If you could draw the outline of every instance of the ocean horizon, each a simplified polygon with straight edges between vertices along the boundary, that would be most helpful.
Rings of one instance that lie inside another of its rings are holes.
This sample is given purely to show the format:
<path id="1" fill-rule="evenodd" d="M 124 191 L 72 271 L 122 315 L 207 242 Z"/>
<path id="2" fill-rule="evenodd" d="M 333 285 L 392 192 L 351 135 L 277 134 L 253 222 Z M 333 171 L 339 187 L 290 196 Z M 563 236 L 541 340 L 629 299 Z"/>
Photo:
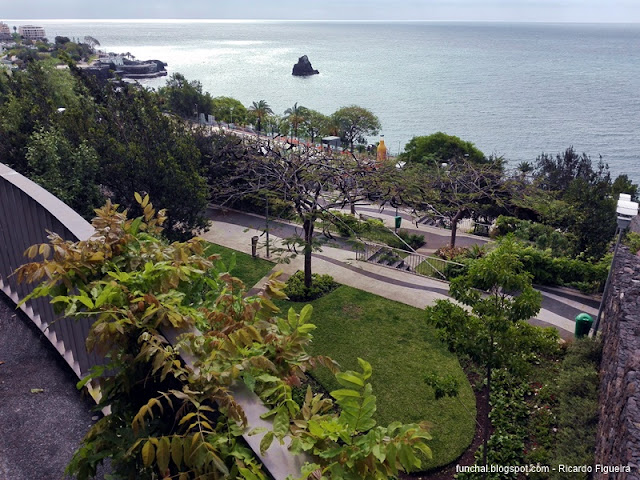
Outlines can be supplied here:
<path id="1" fill-rule="evenodd" d="M 556 154 L 571 146 L 610 165 L 611 175 L 625 174 L 640 183 L 640 24 L 631 23 L 465 22 L 422 21 L 223 19 L 67 19 L 7 20 L 42 24 L 50 39 L 58 35 L 81 38 L 87 34 L 100 40 L 102 50 L 132 54 L 139 59 L 157 59 L 168 63 L 168 74 L 180 72 L 190 80 L 197 80 L 214 96 L 231 96 L 248 106 L 254 101 L 266 100 L 278 115 L 295 103 L 329 114 L 345 105 L 357 104 L 369 109 L 379 116 L 390 153 L 397 154 L 412 137 L 442 131 L 473 143 L 486 154 L 503 155 L 514 168 L 521 161 L 533 162 L 542 152 Z M 307 55 L 320 74 L 307 78 L 292 77 L 291 69 L 301 55 Z M 165 84 L 166 77 L 141 82 L 152 89 Z"/>

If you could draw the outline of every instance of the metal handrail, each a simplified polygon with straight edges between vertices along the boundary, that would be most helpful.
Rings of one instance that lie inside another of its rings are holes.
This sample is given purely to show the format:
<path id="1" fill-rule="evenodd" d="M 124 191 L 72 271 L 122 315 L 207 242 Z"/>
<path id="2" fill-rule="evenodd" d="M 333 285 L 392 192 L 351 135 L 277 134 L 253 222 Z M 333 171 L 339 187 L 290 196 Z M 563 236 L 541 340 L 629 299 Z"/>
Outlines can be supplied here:
<path id="1" fill-rule="evenodd" d="M 441 258 L 395 248 L 385 245 L 368 242 L 362 242 L 363 248 L 356 251 L 356 259 L 362 261 L 372 263 L 423 276 L 431 277 L 446 281 L 449 281 L 449 272 L 447 272 L 447 267 L 452 267 L 467 268 L 464 264 L 447 260 Z"/>

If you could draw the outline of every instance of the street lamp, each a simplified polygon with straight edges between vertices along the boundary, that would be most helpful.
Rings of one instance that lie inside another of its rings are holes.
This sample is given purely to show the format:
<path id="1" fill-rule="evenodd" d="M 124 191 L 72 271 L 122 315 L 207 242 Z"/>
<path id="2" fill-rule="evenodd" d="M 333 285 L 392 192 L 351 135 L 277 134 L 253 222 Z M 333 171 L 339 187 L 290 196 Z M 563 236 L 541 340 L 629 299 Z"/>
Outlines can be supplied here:
<path id="1" fill-rule="evenodd" d="M 593 331 L 593 338 L 597 334 L 604 304 L 610 284 L 612 273 L 615 267 L 616 256 L 621 239 L 624 232 L 629 225 L 633 217 L 635 217 L 638 213 L 639 203 L 631 201 L 631 195 L 627 194 L 621 193 L 618 201 L 616 210 L 617 214 L 618 233 L 611 265 L 605 285 Z"/>

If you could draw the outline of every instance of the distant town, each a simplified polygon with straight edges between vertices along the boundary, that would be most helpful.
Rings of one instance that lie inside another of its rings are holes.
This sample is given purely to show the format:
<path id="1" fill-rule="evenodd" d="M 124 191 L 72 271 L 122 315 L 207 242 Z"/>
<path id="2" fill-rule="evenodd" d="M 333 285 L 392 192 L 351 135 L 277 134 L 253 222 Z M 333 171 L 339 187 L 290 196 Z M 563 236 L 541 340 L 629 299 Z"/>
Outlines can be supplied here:
<path id="1" fill-rule="evenodd" d="M 78 67 L 104 81 L 112 78 L 133 79 L 153 78 L 167 75 L 165 62 L 157 60 L 148 60 L 144 61 L 136 60 L 134 56 L 129 53 L 120 53 L 106 52 L 96 49 L 101 46 L 98 40 L 90 36 L 86 36 L 82 39 L 62 36 L 56 36 L 54 42 L 50 42 L 43 27 L 34 25 L 23 25 L 10 27 L 7 23 L 0 22 L 0 67 L 12 70 L 24 68 L 30 60 L 52 58 L 58 63 L 65 64 L 65 58 L 70 58 L 75 61 Z"/>

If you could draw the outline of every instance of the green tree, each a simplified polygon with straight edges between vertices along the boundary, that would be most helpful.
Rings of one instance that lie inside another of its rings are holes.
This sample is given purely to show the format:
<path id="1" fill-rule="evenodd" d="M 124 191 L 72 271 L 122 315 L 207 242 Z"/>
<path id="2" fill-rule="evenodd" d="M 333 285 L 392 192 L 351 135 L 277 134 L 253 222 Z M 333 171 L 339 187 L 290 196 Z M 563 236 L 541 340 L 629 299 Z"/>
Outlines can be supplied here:
<path id="1" fill-rule="evenodd" d="M 234 159 L 231 167 L 235 172 L 230 176 L 216 179 L 212 187 L 214 198 L 223 204 L 231 203 L 240 199 L 257 194 L 264 196 L 268 194 L 290 204 L 303 228 L 303 234 L 288 241 L 293 247 L 302 249 L 304 256 L 305 287 L 309 288 L 312 284 L 312 252 L 320 248 L 320 244 L 314 235 L 317 220 L 322 217 L 330 220 L 334 218 L 329 212 L 330 209 L 345 206 L 349 201 L 356 202 L 363 198 L 366 187 L 354 192 L 353 186 L 365 182 L 372 182 L 376 177 L 375 172 L 369 172 L 352 157 L 336 156 L 306 148 L 291 148 L 292 145 L 281 146 L 277 144 L 263 145 L 249 145 L 245 143 L 242 158 Z"/>
<path id="2" fill-rule="evenodd" d="M 246 107 L 239 101 L 233 98 L 221 96 L 222 97 L 216 97 L 212 99 L 212 112 L 217 120 L 227 123 L 236 123 L 242 125 L 246 123 L 247 113 Z"/>
<path id="3" fill-rule="evenodd" d="M 0 159 L 23 174 L 27 174 L 26 148 L 32 134 L 42 128 L 48 128 L 54 125 L 76 145 L 88 137 L 88 129 L 95 119 L 95 110 L 90 95 L 69 71 L 55 68 L 53 64 L 42 62 L 31 62 L 24 71 L 18 71 L 9 76 L 5 76 L 6 82 L 0 94 Z M 61 107 L 65 109 L 63 114 L 57 110 Z"/>
<path id="4" fill-rule="evenodd" d="M 184 118 L 193 118 L 194 114 L 204 113 L 211 114 L 212 110 L 211 98 L 203 94 L 202 89 L 202 84 L 198 81 L 188 81 L 181 73 L 174 73 L 167 81 L 165 86 L 159 89 L 158 93 L 171 111 Z"/>
<path id="5" fill-rule="evenodd" d="M 443 163 L 451 164 L 461 160 L 466 160 L 473 163 L 483 163 L 487 161 L 486 156 L 470 142 L 461 140 L 459 137 L 446 134 L 442 132 L 437 132 L 430 135 L 413 137 L 406 145 L 404 151 L 400 156 L 400 159 L 408 163 L 418 163 L 433 166 L 439 166 Z"/>
<path id="6" fill-rule="evenodd" d="M 485 368 L 487 385 L 486 408 L 487 415 L 484 432 L 483 464 L 487 463 L 487 447 L 490 425 L 489 419 L 492 371 L 497 368 L 506 367 L 523 375 L 533 352 L 546 351 L 557 339 L 557 335 L 532 336 L 526 322 L 540 311 L 542 296 L 532 287 L 530 274 L 525 272 L 517 254 L 517 246 L 510 240 L 505 240 L 497 249 L 471 263 L 467 273 L 451 281 L 449 293 L 456 300 L 470 309 L 466 309 L 448 300 L 437 300 L 435 306 L 426 308 L 428 321 L 434 324 L 443 339 L 452 351 L 468 355 L 479 365 Z"/>
<path id="7" fill-rule="evenodd" d="M 404 201 L 414 209 L 442 219 L 447 219 L 451 230 L 450 246 L 455 247 L 458 222 L 465 218 L 475 218 L 493 213 L 503 213 L 515 191 L 503 177 L 503 160 L 498 158 L 489 163 L 476 164 L 465 159 L 443 166 L 430 166 L 419 163 L 407 164 L 402 176 L 396 179 L 404 184 Z"/>
<path id="8" fill-rule="evenodd" d="M 190 237 L 193 231 L 205 228 L 207 224 L 204 214 L 208 199 L 208 191 L 201 164 L 200 153 L 196 145 L 192 130 L 174 117 L 163 114 L 159 108 L 156 93 L 135 87 L 125 86 L 117 89 L 98 87 L 102 97 L 96 107 L 101 120 L 93 125 L 91 137 L 101 160 L 100 178 L 109 196 L 113 201 L 137 211 L 137 205 L 132 200 L 134 192 L 139 191 L 154 195 L 158 206 L 169 211 L 169 222 L 166 226 L 166 234 L 180 238 Z"/>
<path id="9" fill-rule="evenodd" d="M 312 144 L 314 143 L 316 139 L 322 135 L 327 130 L 329 122 L 329 118 L 325 115 L 315 110 L 304 107 L 300 107 L 302 119 L 302 127 L 305 134 L 309 137 Z"/>
<path id="10" fill-rule="evenodd" d="M 95 208 L 103 202 L 99 189 L 99 160 L 97 152 L 85 140 L 75 148 L 62 134 L 58 129 L 48 130 L 41 129 L 32 134 L 28 142 L 26 157 L 28 165 L 28 177 L 56 196 L 86 218 L 92 218 Z"/>
<path id="11" fill-rule="evenodd" d="M 263 120 L 269 115 L 274 113 L 271 108 L 265 100 L 260 100 L 257 102 L 253 102 L 249 109 L 252 114 L 257 120 L 257 128 L 258 132 L 260 134 Z"/>
<path id="12" fill-rule="evenodd" d="M 619 177 L 612 183 L 608 167 L 601 159 L 594 165 L 592 159 L 584 152 L 581 156 L 571 147 L 554 156 L 544 153 L 537 157 L 534 178 L 537 186 L 541 191 L 562 202 L 568 207 L 564 210 L 572 214 L 556 216 L 556 223 L 544 218 L 549 224 L 570 234 L 576 239 L 574 255 L 583 255 L 587 257 L 600 258 L 607 252 L 608 245 L 614 235 L 616 228 L 615 212 L 616 204 L 615 196 L 623 189 L 629 189 L 628 193 L 634 194 L 638 188 L 625 176 Z"/>
<path id="13" fill-rule="evenodd" d="M 298 129 L 300 125 L 304 120 L 303 114 L 304 112 L 304 107 L 300 106 L 296 103 L 292 107 L 285 110 L 283 119 L 287 121 L 291 126 L 293 130 L 293 135 L 296 139 L 298 136 Z"/>
<path id="14" fill-rule="evenodd" d="M 351 106 L 343 107 L 332 114 L 332 121 L 336 124 L 339 129 L 339 134 L 350 146 L 350 151 L 353 152 L 354 148 L 354 142 L 364 142 L 366 136 L 377 135 L 381 127 L 380 121 L 373 113 L 366 109 L 352 104 Z"/>

